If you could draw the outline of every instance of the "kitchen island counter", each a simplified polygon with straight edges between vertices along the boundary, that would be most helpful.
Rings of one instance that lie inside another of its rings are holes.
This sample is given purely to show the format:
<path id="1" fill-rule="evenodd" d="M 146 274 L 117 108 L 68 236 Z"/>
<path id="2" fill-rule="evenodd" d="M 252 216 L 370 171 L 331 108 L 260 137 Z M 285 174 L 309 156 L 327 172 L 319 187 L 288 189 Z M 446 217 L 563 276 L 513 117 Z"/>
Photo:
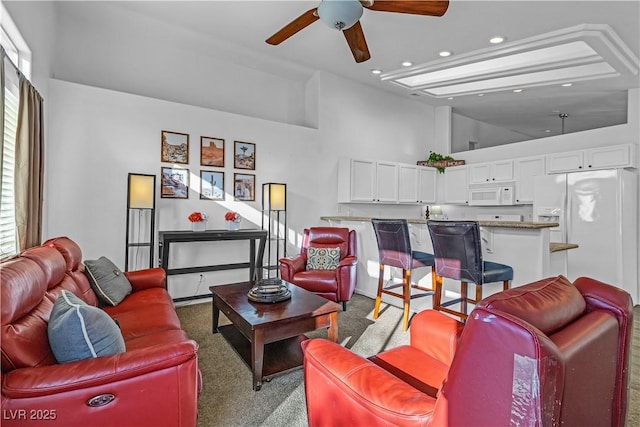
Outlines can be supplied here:
<path id="1" fill-rule="evenodd" d="M 532 229 L 537 229 L 557 227 L 559 224 L 556 222 L 536 222 L 514 221 L 479 220 L 478 222 L 481 227 L 496 227 L 509 228 Z M 319 219 L 331 222 L 332 221 L 345 221 L 370 222 L 373 217 L 355 216 L 323 216 Z M 429 220 L 418 218 L 405 218 L 409 224 L 426 224 Z M 433 219 L 434 221 L 438 221 L 438 219 Z M 466 221 L 470 219 L 462 219 Z"/>
<path id="2" fill-rule="evenodd" d="M 566 273 L 566 250 L 575 249 L 578 245 L 550 242 L 550 230 L 559 224 L 555 222 L 524 222 L 497 220 L 478 220 L 482 236 L 483 260 L 497 262 L 509 265 L 514 269 L 514 279 L 510 286 L 515 287 L 548 277 Z M 379 268 L 377 244 L 371 221 L 372 217 L 366 216 L 337 216 L 321 216 L 322 221 L 326 221 L 332 226 L 341 226 L 356 230 L 358 238 L 358 277 L 356 291 L 361 294 L 375 298 Z M 428 220 L 421 218 L 405 218 L 408 223 L 411 237 L 412 249 L 433 254 L 432 244 L 427 225 Z M 412 273 L 413 279 L 424 285 L 430 286 L 431 282 L 429 269 L 418 269 Z M 411 303 L 411 310 L 416 311 L 431 307 L 431 297 L 417 299 Z M 501 283 L 484 284 L 484 297 L 499 291 L 503 288 Z M 449 279 L 445 279 L 446 292 L 451 293 L 459 289 L 459 284 Z M 398 304 L 395 298 L 388 299 L 383 294 L 383 300 L 392 304 Z M 394 272 L 395 278 L 402 273 Z"/>

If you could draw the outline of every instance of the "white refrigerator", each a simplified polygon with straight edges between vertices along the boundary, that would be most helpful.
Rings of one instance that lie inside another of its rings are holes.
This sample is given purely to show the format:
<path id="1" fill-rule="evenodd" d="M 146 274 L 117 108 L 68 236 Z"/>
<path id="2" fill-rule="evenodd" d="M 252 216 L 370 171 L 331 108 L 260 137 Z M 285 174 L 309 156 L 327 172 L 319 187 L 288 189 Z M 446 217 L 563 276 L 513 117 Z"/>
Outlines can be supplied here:
<path id="1" fill-rule="evenodd" d="M 590 277 L 624 289 L 630 293 L 635 304 L 640 303 L 640 287 L 638 283 L 638 240 L 637 185 L 638 177 L 632 172 L 622 169 L 611 169 L 539 176 L 534 177 L 534 194 L 533 215 L 534 221 L 558 222 L 560 226 L 550 229 L 550 242 L 578 244 L 579 248 L 566 250 L 567 278 L 572 281 L 581 276 Z"/>

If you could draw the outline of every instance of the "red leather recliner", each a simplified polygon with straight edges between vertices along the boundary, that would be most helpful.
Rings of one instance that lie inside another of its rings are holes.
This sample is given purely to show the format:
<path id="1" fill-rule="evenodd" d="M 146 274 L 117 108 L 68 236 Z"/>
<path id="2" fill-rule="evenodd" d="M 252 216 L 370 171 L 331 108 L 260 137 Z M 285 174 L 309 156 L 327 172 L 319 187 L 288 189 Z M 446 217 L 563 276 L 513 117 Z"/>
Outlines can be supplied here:
<path id="1" fill-rule="evenodd" d="M 60 364 L 56 362 L 48 341 L 47 326 L 53 304 L 64 288 L 95 307 L 98 301 L 82 269 L 80 248 L 71 240 L 63 237 L 50 240 L 0 264 L 0 277 L 2 392 L 2 426 L 44 425 L 48 426 L 153 426 L 192 427 L 196 425 L 198 396 L 200 385 L 196 345 L 181 328 L 170 296 L 165 288 L 165 271 L 158 268 L 125 273 L 134 290 L 119 305 L 102 308 L 118 322 L 126 345 L 125 353 Z"/>
<path id="2" fill-rule="evenodd" d="M 292 258 L 283 258 L 279 260 L 280 266 L 280 275 L 282 279 L 333 301 L 342 303 L 344 311 L 346 308 L 346 302 L 349 301 L 354 292 L 356 284 L 356 271 L 357 257 L 356 232 L 347 228 L 329 227 L 313 227 L 304 230 L 304 235 L 299 255 Z M 307 251 L 308 247 L 323 248 L 340 247 L 340 261 L 336 270 L 306 270 L 307 260 Z"/>
<path id="3" fill-rule="evenodd" d="M 632 320 L 632 300 L 624 290 L 587 278 L 579 278 L 572 285 L 566 278 L 559 276 L 497 293 L 481 301 L 473 311 L 464 325 L 440 312 L 429 310 L 417 314 L 412 321 L 410 344 L 365 359 L 334 343 L 323 339 L 313 339 L 303 342 L 305 386 L 309 425 L 426 426 L 624 426 L 628 396 L 629 360 Z"/>

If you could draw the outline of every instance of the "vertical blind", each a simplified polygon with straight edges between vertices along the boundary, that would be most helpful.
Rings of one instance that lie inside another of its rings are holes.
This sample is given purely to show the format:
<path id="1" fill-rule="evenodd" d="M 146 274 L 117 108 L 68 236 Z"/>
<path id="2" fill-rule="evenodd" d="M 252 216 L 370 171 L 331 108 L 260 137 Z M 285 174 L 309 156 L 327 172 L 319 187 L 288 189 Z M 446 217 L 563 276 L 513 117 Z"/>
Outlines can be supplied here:
<path id="1" fill-rule="evenodd" d="M 18 81 L 15 70 L 9 61 L 5 61 L 5 70 L 4 117 L 4 130 L 2 152 L 2 181 L 0 200 L 0 258 L 17 253 L 17 241 L 15 217 L 15 197 L 14 199 L 16 131 L 17 127 L 19 94 Z"/>

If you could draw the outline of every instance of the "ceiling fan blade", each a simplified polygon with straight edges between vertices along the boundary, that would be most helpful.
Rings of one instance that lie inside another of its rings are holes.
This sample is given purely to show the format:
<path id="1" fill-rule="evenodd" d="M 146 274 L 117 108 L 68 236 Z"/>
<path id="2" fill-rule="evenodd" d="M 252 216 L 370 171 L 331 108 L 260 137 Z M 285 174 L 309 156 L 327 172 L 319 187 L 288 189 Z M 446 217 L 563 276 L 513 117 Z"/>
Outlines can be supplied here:
<path id="1" fill-rule="evenodd" d="M 346 40 L 357 63 L 363 62 L 370 59 L 370 54 L 368 48 L 360 22 L 359 21 L 351 27 L 343 31 Z"/>
<path id="2" fill-rule="evenodd" d="M 273 45 L 278 45 L 301 30 L 312 24 L 319 19 L 316 12 L 316 7 L 307 11 L 292 21 L 266 40 L 267 43 Z"/>
<path id="3" fill-rule="evenodd" d="M 370 10 L 399 13 L 434 16 L 442 16 L 447 10 L 449 5 L 449 1 L 435 1 L 413 0 L 374 0 L 372 5 L 368 5 L 366 1 L 362 4 Z"/>

